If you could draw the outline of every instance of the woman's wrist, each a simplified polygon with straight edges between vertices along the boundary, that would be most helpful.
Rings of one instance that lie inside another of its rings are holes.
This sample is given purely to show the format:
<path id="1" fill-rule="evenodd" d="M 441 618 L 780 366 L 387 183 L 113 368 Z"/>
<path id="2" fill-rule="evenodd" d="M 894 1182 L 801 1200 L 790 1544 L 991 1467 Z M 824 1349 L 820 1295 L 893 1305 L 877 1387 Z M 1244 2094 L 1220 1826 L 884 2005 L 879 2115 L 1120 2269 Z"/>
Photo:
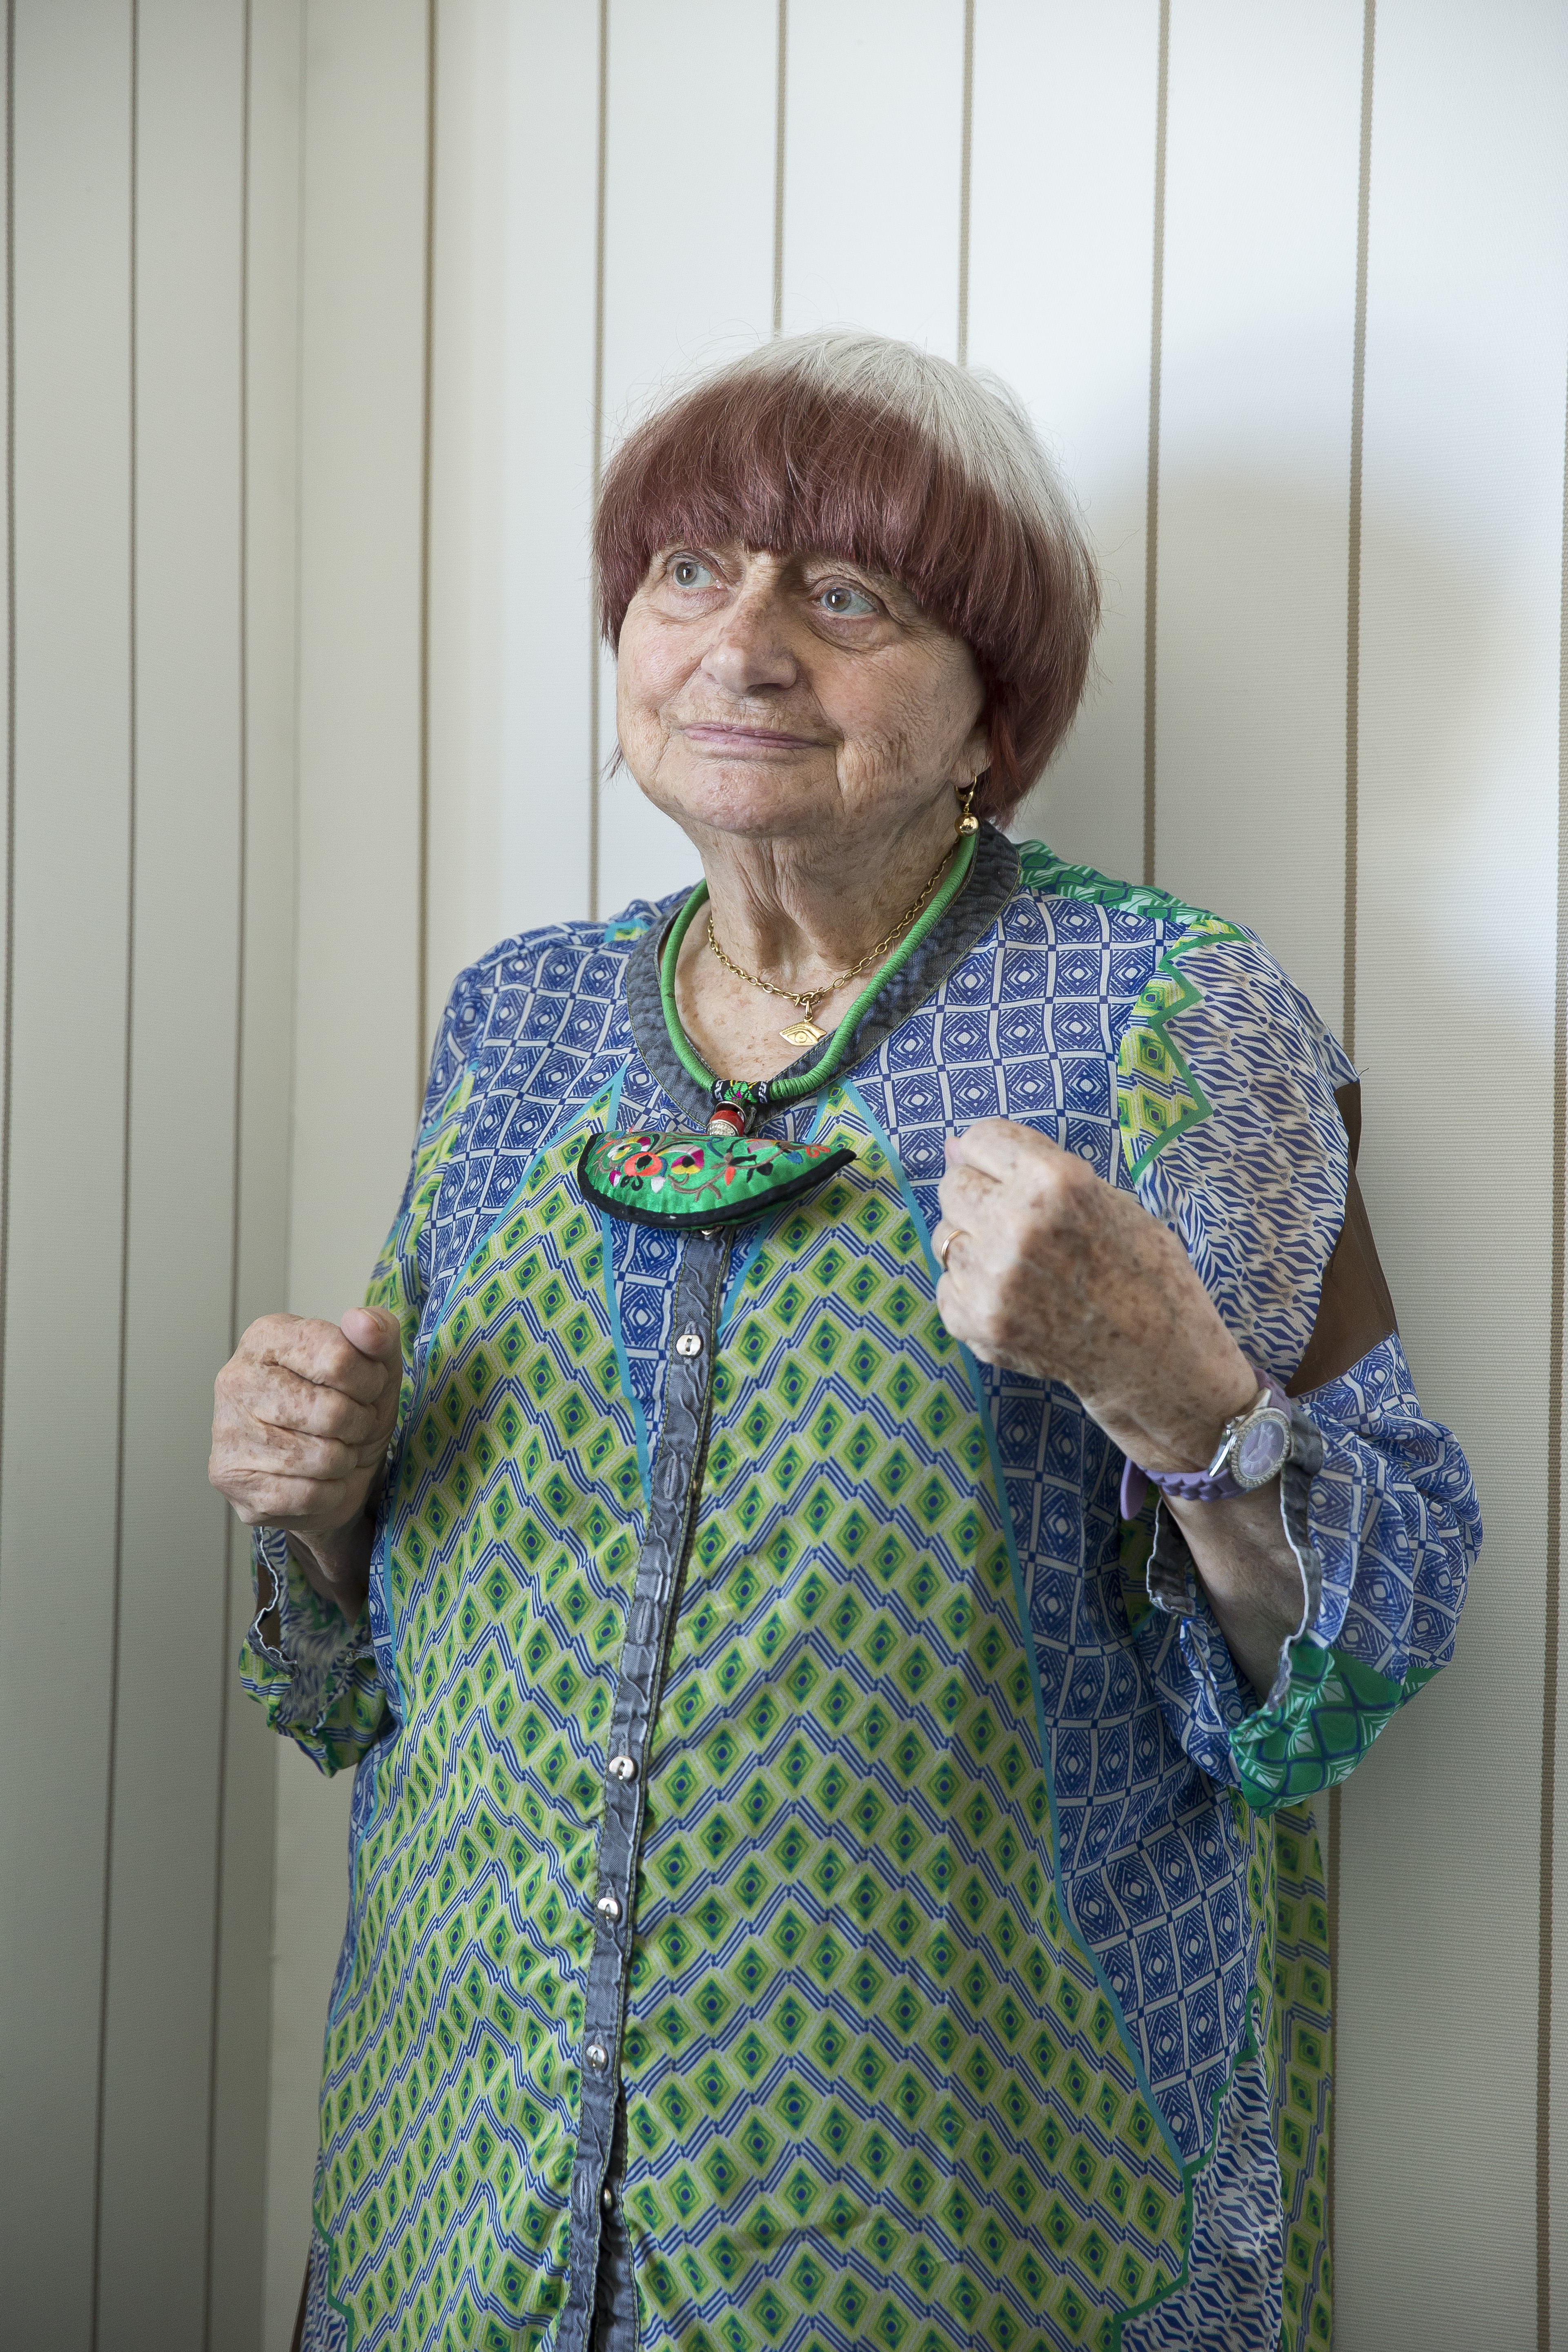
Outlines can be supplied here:
<path id="1" fill-rule="evenodd" d="M 336 1528 L 289 1529 L 289 1541 L 292 1554 L 313 1590 L 338 1607 L 351 1623 L 362 1612 L 368 1593 L 370 1561 L 374 1545 L 376 1504 L 383 1480 L 379 1474 L 373 1481 L 356 1515 Z"/>
<path id="2" fill-rule="evenodd" d="M 1086 1409 L 1129 1459 L 1151 1474 L 1202 1473 L 1212 1464 L 1229 1422 L 1250 1408 L 1258 1394 L 1258 1381 L 1238 1349 L 1232 1349 L 1233 1361 L 1192 1368 L 1187 1375 L 1135 1400 L 1121 1399 L 1102 1403 L 1088 1396 L 1080 1399 Z"/>

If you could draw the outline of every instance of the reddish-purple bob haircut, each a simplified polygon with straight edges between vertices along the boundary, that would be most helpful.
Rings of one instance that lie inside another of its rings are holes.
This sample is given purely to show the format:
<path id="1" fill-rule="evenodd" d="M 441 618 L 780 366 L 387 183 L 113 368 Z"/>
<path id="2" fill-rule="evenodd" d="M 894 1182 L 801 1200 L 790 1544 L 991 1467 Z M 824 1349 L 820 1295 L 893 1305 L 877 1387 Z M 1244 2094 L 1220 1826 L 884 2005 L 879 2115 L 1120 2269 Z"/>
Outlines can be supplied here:
<path id="1" fill-rule="evenodd" d="M 977 813 L 1005 822 L 1070 728 L 1083 689 L 1100 608 L 1096 562 L 1072 499 L 1020 406 L 1005 386 L 900 342 L 844 331 L 781 339 L 704 377 L 634 428 L 604 476 L 595 530 L 603 635 L 614 648 L 629 604 L 660 549 L 736 541 L 752 548 L 832 556 L 898 578 L 929 614 L 971 647 L 983 681 L 991 765 L 974 802 Z"/>

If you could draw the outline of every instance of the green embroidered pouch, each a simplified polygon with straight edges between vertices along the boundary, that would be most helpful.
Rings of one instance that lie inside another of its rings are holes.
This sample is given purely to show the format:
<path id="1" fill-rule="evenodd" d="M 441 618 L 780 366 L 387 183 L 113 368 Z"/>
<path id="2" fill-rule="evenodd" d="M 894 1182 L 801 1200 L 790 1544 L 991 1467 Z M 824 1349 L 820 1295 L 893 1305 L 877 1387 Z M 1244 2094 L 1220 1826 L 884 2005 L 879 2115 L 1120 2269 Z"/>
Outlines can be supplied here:
<path id="1" fill-rule="evenodd" d="M 589 1137 L 577 1164 L 577 1184 L 588 1203 L 619 1219 L 676 1228 L 709 1228 L 751 1220 L 815 1190 L 857 1156 L 847 1149 L 752 1137 L 685 1133 L 600 1133 Z"/>

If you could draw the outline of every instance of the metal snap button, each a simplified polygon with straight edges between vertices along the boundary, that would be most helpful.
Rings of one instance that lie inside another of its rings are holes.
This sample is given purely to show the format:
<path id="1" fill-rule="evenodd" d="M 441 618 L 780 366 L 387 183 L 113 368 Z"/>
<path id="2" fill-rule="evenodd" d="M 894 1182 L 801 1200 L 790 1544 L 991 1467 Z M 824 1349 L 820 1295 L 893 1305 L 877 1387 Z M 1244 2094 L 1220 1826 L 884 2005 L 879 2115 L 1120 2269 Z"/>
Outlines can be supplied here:
<path id="1" fill-rule="evenodd" d="M 601 2204 L 603 2211 L 607 2215 L 614 2213 L 616 2202 L 616 2194 L 612 2188 L 605 2186 L 601 2192 Z"/>
<path id="2" fill-rule="evenodd" d="M 694 1329 L 688 1329 L 676 1339 L 676 1352 L 683 1358 L 693 1358 L 700 1352 L 703 1345 L 700 1334 Z"/>
<path id="3" fill-rule="evenodd" d="M 607 1770 L 611 1778 L 620 1782 L 631 1782 L 637 1776 L 637 1767 L 634 1758 L 622 1753 L 608 1759 Z"/>
<path id="4" fill-rule="evenodd" d="M 603 2070 L 608 2065 L 608 2053 L 603 2045 L 595 2043 L 585 2046 L 584 2053 L 585 2063 L 594 2070 Z"/>
<path id="5" fill-rule="evenodd" d="M 606 1892 L 598 1898 L 595 1908 L 605 1923 L 613 1924 L 619 1920 L 621 1914 L 621 1906 L 618 1900 L 613 1894 Z"/>

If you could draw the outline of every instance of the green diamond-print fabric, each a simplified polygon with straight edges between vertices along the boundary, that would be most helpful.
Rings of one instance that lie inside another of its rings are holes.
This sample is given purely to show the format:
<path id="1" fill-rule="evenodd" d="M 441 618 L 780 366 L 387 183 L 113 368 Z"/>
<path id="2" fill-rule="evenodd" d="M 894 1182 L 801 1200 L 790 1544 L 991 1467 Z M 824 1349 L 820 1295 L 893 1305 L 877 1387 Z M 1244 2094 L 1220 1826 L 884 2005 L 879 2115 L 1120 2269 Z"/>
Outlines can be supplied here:
<path id="1" fill-rule="evenodd" d="M 1134 1548 L 1118 1564 L 1117 1454 L 1067 1391 L 972 1362 L 941 1328 L 928 1251 L 945 1134 L 994 1113 L 1032 1123 L 1172 1225 L 1241 1344 L 1268 1364 L 1297 1360 L 1342 1196 L 1340 1052 L 1259 944 L 1165 898 L 1025 852 L 1022 887 L 826 1107 L 807 1102 L 777 1123 L 792 1142 L 847 1140 L 860 1156 L 835 1190 L 717 1245 L 595 1215 L 571 1181 L 586 1131 L 681 1123 L 632 1026 L 628 971 L 662 910 L 508 940 L 458 980 L 437 1040 L 417 1163 L 373 1293 L 402 1318 L 410 1381 L 364 1622 L 334 1628 L 263 1536 L 261 1592 L 283 1578 L 282 1638 L 247 1661 L 273 1719 L 327 1769 L 355 1761 L 350 1927 L 331 2001 L 305 2352 L 484 2346 L 488 2352 L 579 2352 L 600 2200 L 579 2117 L 612 2112 L 578 2081 L 584 2046 L 607 2038 L 626 2107 L 621 2216 L 635 2252 L 639 2346 L 673 2352 L 847 2352 L 1116 2345 L 1123 2352 L 1322 2342 L 1328 2276 L 1316 2231 L 1326 2096 L 1326 1973 L 1302 1848 L 1294 1876 L 1275 1827 L 1386 1719 L 1387 1701 L 1447 1656 L 1475 1533 L 1473 1494 L 1453 1438 L 1421 1414 L 1395 1340 L 1311 1402 L 1327 1449 L 1311 1528 L 1324 1559 L 1322 1639 L 1359 1671 L 1309 1688 L 1316 1643 L 1299 1644 L 1300 1704 L 1256 1722 L 1226 1663 L 1147 1605 Z M 678 1496 L 696 1515 L 637 1800 L 649 1799 L 630 1928 L 591 1934 L 606 1824 L 621 1821 L 609 1758 L 633 1585 L 659 1556 L 645 1489 L 659 1484 L 676 1391 L 686 1417 Z M 682 1297 L 708 1300 L 731 1247 L 701 1444 L 690 1413 L 710 1373 L 677 1370 Z M 1144 1072 L 1170 1098 L 1134 1181 L 1117 1114 L 1152 1041 L 1180 1056 Z M 604 1955 L 626 1939 L 625 2032 L 605 2032 Z M 1237 2231 L 1269 2256 L 1249 2286 Z M 573 2315 L 557 2327 L 571 2250 Z"/>
<path id="2" fill-rule="evenodd" d="M 1112 2007 L 1064 1925 L 1053 1888 L 1048 1805 L 1013 1565 L 965 1362 L 936 1317 L 926 1250 L 879 1142 L 846 1106 L 830 1125 L 861 1157 L 752 1258 L 725 1333 L 700 1518 L 653 1755 L 625 2058 L 629 2133 L 626 2192 L 648 2349 L 773 2342 L 802 2315 L 821 2319 L 825 2343 L 1079 2347 L 1173 2282 L 1183 2267 L 1187 2185 L 1142 2095 Z M 404 1732 L 365 1769 L 345 1970 L 330 2018 L 317 2218 L 349 2343 L 540 2345 L 561 2294 L 602 1746 L 641 1505 L 633 1422 L 619 1387 L 598 1228 L 569 1181 L 576 1140 L 542 1155 L 514 1209 L 465 1268 L 431 1348 L 404 1448 L 387 1572 Z M 912 1412 L 925 1434 L 918 1461 L 898 1433 Z"/>
<path id="3" fill-rule="evenodd" d="M 1267 2056 L 1274 2104 L 1275 2139 L 1280 2166 L 1285 2228 L 1282 2316 L 1284 2352 L 1327 2352 L 1332 2338 L 1332 2276 L 1328 2238 L 1328 2177 L 1332 2087 L 1332 2034 L 1328 1907 L 1318 1836 L 1310 1811 L 1282 1810 L 1257 1825 L 1259 1843 L 1271 1846 L 1273 1884 L 1266 1899 L 1267 1939 L 1263 1946 L 1273 1981 Z"/>
<path id="4" fill-rule="evenodd" d="M 1401 1684 L 1394 1682 L 1341 1651 L 1301 1641 L 1293 1652 L 1290 1687 L 1275 1709 L 1255 1715 L 1239 1727 L 1234 1738 L 1241 1791 L 1258 1811 L 1292 1803 L 1346 1779 L 1398 1707 L 1431 1679 L 1435 1669 L 1413 1668 Z"/>
<path id="5" fill-rule="evenodd" d="M 1332 2335 L 1331 2265 L 1328 2242 L 1328 2178 L 1331 2092 L 1331 2010 L 1327 1899 L 1316 1827 L 1310 1811 L 1294 1809 L 1256 1817 L 1236 1800 L 1237 1828 L 1248 1841 L 1247 1898 L 1257 1938 L 1257 2035 L 1268 2086 L 1274 2146 L 1280 2174 L 1283 2230 L 1281 2277 L 1281 2352 L 1327 2352 Z"/>
<path id="6" fill-rule="evenodd" d="M 358 1827 L 346 1960 L 329 2022 L 316 2225 L 331 2251 L 330 2298 L 354 2344 L 536 2345 L 559 2297 L 576 2116 L 578 2044 L 602 1751 L 642 1503 L 634 1431 L 619 1381 L 604 1294 L 600 1230 L 570 1180 L 581 1136 L 540 1159 L 515 1208 L 472 1256 L 431 1345 L 402 1450 L 386 1577 L 404 1724 L 399 1739 L 373 1758 Z"/>
<path id="7" fill-rule="evenodd" d="M 698 1538 L 676 1633 L 653 1768 L 627 2053 L 629 2221 L 641 2253 L 647 2345 L 717 2352 L 726 2312 L 763 2343 L 819 2315 L 854 2342 L 1065 2346 L 1094 2341 L 1099 2321 L 1154 2294 L 1182 2268 L 1183 2177 L 1157 2134 L 1109 2001 L 1064 1927 L 1053 1889 L 1047 1798 L 1013 1562 L 965 1361 L 937 1317 L 925 1244 L 876 1134 L 843 1098 L 829 1100 L 821 1135 L 858 1158 L 754 1255 L 731 1308 L 719 1371 Z"/>

